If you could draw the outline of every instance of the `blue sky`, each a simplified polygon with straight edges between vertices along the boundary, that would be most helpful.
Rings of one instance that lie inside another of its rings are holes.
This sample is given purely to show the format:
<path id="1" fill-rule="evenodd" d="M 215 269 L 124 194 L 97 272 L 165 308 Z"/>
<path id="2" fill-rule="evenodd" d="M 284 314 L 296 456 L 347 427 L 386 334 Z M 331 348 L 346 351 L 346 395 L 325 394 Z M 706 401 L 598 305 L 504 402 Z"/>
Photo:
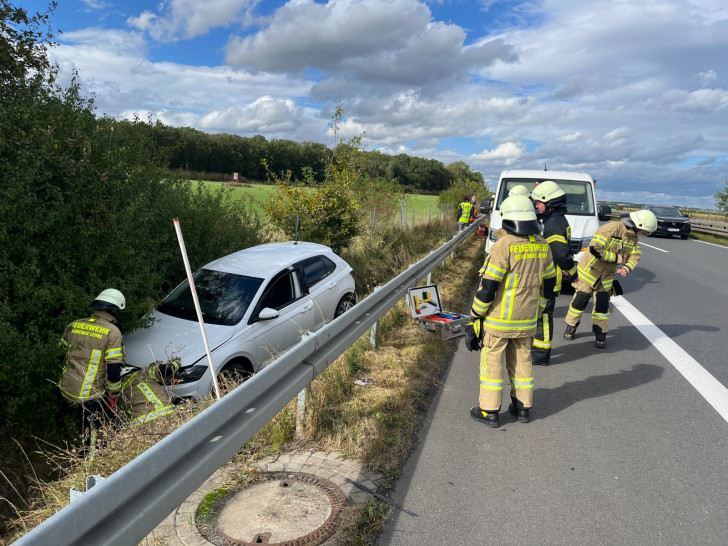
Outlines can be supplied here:
<path id="1" fill-rule="evenodd" d="M 523 168 L 586 171 L 598 179 L 599 200 L 648 202 L 712 208 L 714 192 L 725 188 L 728 164 L 728 9 L 723 0 L 593 0 L 589 2 L 569 0 L 518 1 L 514 0 L 276 0 L 164 0 L 159 2 L 90 0 L 60 0 L 51 24 L 63 32 L 51 54 L 66 81 L 77 69 L 85 91 L 94 96 L 98 114 L 127 119 L 135 114 L 175 126 L 191 126 L 204 131 L 333 143 L 328 123 L 339 100 L 346 118 L 339 136 L 350 137 L 365 132 L 364 147 L 388 153 L 405 153 L 449 162 L 465 161 L 493 186 L 503 168 Z M 48 2 L 14 0 L 29 11 L 44 10 Z"/>

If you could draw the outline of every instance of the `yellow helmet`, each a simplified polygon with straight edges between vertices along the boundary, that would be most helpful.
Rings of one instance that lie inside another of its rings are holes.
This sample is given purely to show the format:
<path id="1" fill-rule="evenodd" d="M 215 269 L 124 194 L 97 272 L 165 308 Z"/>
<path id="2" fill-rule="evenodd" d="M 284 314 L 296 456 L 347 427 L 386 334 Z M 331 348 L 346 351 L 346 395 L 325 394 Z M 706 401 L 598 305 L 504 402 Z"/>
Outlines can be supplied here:
<path id="1" fill-rule="evenodd" d="M 655 231 L 657 227 L 657 220 L 655 215 L 652 211 L 646 210 L 631 211 L 627 217 L 630 221 L 625 223 L 629 227 L 633 227 L 639 230 L 643 230 L 650 234 Z"/>
<path id="2" fill-rule="evenodd" d="M 514 195 L 522 195 L 528 197 L 530 196 L 528 189 L 524 186 L 519 184 L 510 189 L 508 196 L 510 197 Z"/>
<path id="3" fill-rule="evenodd" d="M 531 200 L 542 202 L 547 202 L 555 200 L 560 197 L 564 196 L 565 193 L 554 181 L 548 180 L 537 185 L 531 193 Z"/>
<path id="4" fill-rule="evenodd" d="M 500 204 L 500 213 L 502 220 L 502 225 L 505 230 L 511 233 L 522 235 L 530 235 L 540 233 L 540 226 L 537 220 L 536 212 L 530 199 L 521 195 L 514 195 L 507 198 Z"/>

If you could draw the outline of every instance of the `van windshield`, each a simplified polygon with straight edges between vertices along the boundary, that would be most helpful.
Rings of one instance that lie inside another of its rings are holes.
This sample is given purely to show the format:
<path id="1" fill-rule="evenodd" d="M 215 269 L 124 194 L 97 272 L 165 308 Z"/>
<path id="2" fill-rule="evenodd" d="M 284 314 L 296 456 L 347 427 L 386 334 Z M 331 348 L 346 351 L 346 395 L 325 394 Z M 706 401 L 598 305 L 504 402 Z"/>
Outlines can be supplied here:
<path id="1" fill-rule="evenodd" d="M 576 215 L 593 216 L 595 213 L 594 206 L 593 187 L 591 183 L 587 181 L 561 180 L 561 179 L 546 178 L 543 180 L 511 178 L 504 179 L 501 185 L 496 207 L 499 208 L 503 200 L 507 197 L 510 190 L 517 185 L 522 185 L 526 187 L 529 192 L 533 191 L 536 184 L 547 180 L 553 180 L 565 193 L 567 209 L 567 214 Z"/>

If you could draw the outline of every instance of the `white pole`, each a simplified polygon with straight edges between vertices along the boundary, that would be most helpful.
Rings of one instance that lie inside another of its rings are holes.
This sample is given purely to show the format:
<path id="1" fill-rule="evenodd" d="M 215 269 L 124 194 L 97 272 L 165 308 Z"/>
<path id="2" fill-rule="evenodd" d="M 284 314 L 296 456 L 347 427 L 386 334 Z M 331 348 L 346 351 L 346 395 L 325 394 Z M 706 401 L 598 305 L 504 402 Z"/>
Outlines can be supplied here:
<path id="1" fill-rule="evenodd" d="M 173 219 L 177 235 L 192 295 L 199 323 L 207 356 L 211 375 L 216 396 L 219 401 L 221 397 L 220 390 L 216 372 L 215 371 L 206 333 L 203 318 L 190 266 L 178 218 Z"/>

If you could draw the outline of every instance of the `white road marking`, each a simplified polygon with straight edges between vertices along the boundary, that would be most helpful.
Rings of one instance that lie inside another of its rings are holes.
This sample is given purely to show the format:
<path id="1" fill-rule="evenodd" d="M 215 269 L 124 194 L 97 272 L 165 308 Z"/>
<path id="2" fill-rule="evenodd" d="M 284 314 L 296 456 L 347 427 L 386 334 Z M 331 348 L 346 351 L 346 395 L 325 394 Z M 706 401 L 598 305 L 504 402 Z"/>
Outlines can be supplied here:
<path id="1" fill-rule="evenodd" d="M 651 245 L 645 244 L 647 243 L 639 242 L 640 246 L 643 246 L 657 250 L 662 252 L 669 253 L 669 251 Z"/>
<path id="2" fill-rule="evenodd" d="M 695 239 L 695 241 L 699 242 L 700 243 L 709 245 L 714 246 L 720 248 L 724 250 L 728 249 L 725 245 L 722 245 L 705 241 Z"/>
<path id="3" fill-rule="evenodd" d="M 689 382 L 728 423 L 728 390 L 694 359 L 623 297 L 613 298 L 611 302 L 652 344 Z"/>

